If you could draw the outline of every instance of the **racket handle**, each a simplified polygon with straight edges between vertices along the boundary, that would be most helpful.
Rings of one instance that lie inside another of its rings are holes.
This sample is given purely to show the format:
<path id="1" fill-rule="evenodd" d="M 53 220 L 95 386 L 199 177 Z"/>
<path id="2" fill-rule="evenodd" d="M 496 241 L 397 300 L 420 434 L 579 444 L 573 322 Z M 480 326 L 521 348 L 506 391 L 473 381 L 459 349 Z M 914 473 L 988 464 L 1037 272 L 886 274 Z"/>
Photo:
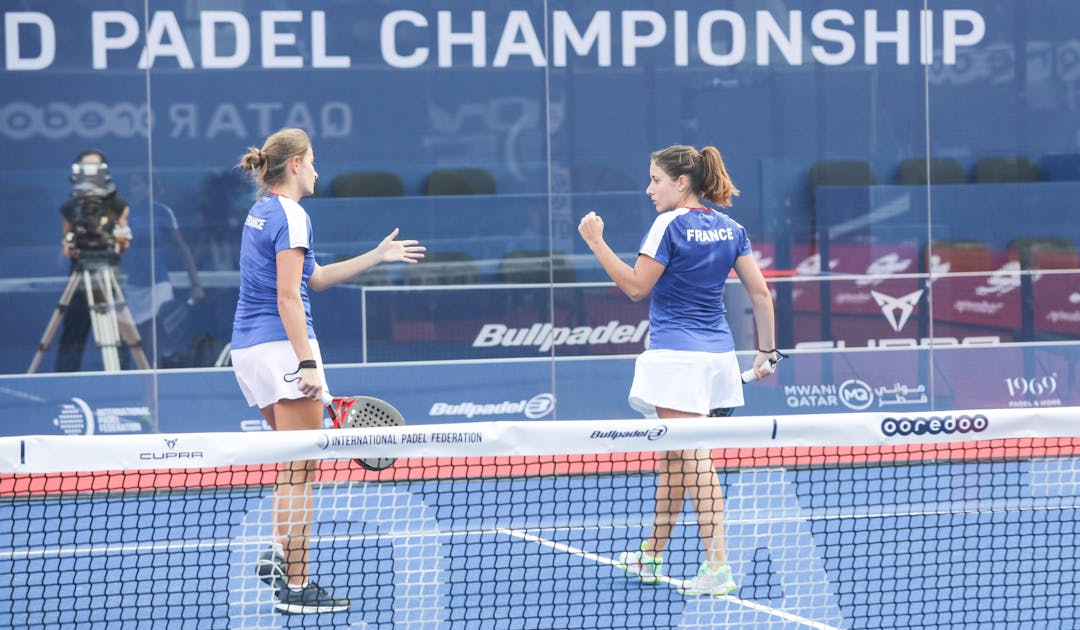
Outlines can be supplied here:
<path id="1" fill-rule="evenodd" d="M 741 373 L 741 377 L 742 383 L 746 384 L 757 380 L 757 375 L 754 369 L 751 368 Z M 769 360 L 768 374 L 772 374 L 775 370 L 777 363 L 777 361 Z"/>

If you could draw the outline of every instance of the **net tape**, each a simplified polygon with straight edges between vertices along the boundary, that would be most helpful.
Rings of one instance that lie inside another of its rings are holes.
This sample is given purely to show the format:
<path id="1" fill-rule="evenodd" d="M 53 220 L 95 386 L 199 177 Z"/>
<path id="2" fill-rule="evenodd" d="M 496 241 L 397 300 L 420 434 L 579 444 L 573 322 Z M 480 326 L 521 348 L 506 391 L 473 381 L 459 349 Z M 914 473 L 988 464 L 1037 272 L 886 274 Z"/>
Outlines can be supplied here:
<path id="1" fill-rule="evenodd" d="M 796 415 L 664 420 L 645 419 L 558 421 L 554 431 L 550 422 L 502 421 L 452 424 L 243 433 L 243 440 L 222 439 L 223 433 L 148 434 L 94 436 L 91 449 L 85 436 L 25 436 L 0 438 L 0 473 L 54 473 L 270 464 L 294 460 L 357 459 L 553 455 L 665 451 L 703 447 L 744 448 L 846 446 L 879 446 L 963 442 L 1017 438 L 1080 437 L 1080 407 L 1058 407 L 1037 409 L 991 409 L 957 410 L 905 415 L 869 412 L 834 415 L 808 414 Z"/>

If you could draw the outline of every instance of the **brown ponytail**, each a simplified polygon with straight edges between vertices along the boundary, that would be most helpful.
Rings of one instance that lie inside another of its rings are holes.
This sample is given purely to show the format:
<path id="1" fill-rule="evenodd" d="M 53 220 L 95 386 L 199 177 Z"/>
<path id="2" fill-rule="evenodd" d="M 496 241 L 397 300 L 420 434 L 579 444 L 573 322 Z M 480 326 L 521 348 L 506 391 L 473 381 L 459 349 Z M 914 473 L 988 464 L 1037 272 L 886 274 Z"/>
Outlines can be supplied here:
<path id="1" fill-rule="evenodd" d="M 706 146 L 700 151 L 701 163 L 701 180 L 699 192 L 706 199 L 713 202 L 722 207 L 730 207 L 734 196 L 739 195 L 739 191 L 734 185 L 729 176 L 719 151 L 714 146 Z"/>
<path id="2" fill-rule="evenodd" d="M 719 151 L 714 146 L 707 146 L 699 152 L 692 146 L 682 145 L 675 145 L 651 154 L 651 160 L 668 175 L 674 179 L 686 175 L 692 190 L 699 196 L 720 206 L 725 207 L 732 205 L 732 198 L 740 193 L 730 179 Z"/>
<path id="3" fill-rule="evenodd" d="M 287 165 L 291 158 L 304 155 L 311 146 L 310 137 L 300 128 L 286 128 L 278 131 L 268 137 L 262 148 L 252 147 L 242 156 L 238 164 L 239 168 L 250 173 L 259 185 L 258 195 L 263 194 L 268 187 L 284 179 Z"/>

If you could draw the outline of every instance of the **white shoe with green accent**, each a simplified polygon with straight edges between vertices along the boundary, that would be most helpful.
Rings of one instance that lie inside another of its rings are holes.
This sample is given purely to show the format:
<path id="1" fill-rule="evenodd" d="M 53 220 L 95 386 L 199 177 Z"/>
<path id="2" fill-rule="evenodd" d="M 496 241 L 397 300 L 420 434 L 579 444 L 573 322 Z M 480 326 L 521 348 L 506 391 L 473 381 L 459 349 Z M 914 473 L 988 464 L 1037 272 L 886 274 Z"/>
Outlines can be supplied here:
<path id="1" fill-rule="evenodd" d="M 629 573 L 638 576 L 641 581 L 650 584 L 660 582 L 663 576 L 662 565 L 662 560 L 645 554 L 646 543 L 642 542 L 640 551 L 628 552 L 622 552 L 618 559 L 618 566 Z"/>
<path id="2" fill-rule="evenodd" d="M 733 579 L 730 566 L 723 566 L 713 572 L 707 562 L 701 565 L 696 577 L 686 581 L 678 587 L 681 594 L 696 596 L 704 595 L 711 596 L 721 596 L 730 594 L 737 589 L 737 585 Z"/>

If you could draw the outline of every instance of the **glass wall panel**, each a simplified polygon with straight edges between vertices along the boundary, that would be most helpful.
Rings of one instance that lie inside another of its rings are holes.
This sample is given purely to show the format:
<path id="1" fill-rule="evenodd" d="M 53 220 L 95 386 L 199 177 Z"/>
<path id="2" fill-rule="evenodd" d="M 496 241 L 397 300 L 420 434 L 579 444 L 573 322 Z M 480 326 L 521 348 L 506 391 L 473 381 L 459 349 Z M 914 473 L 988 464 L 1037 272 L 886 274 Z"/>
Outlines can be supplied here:
<path id="1" fill-rule="evenodd" d="M 282 127 L 302 127 L 313 141 L 318 179 L 315 195 L 301 200 L 312 221 L 316 260 L 328 266 L 372 249 L 393 230 L 428 247 L 423 263 L 379 266 L 311 297 L 315 326 L 335 394 L 376 394 L 399 402 L 415 421 L 624 417 L 634 358 L 648 345 L 650 300 L 632 301 L 614 286 L 576 231 L 580 217 L 593 210 L 604 218 L 606 240 L 631 265 L 656 213 L 646 193 L 650 152 L 673 144 L 716 145 L 740 194 L 727 212 L 745 227 L 776 299 L 778 345 L 799 355 L 773 381 L 746 388 L 747 413 L 832 412 L 903 403 L 918 407 L 977 406 L 987 393 L 951 373 L 956 361 L 975 366 L 996 388 L 990 403 L 1020 406 L 1069 401 L 1075 376 L 1066 355 L 1080 337 L 1074 190 L 1078 176 L 1073 3 L 1000 1 L 976 7 L 894 0 L 874 4 L 652 2 L 629 8 L 598 2 L 477 2 L 458 5 L 328 1 L 298 8 L 248 2 L 116 2 L 51 3 L 6 12 L 0 132 L 4 148 L 0 285 L 13 306 L 0 311 L 0 368 L 15 407 L 33 411 L 13 432 L 56 431 L 71 415 L 134 430 L 226 430 L 264 426 L 239 393 L 228 359 L 237 295 L 240 233 L 257 188 L 235 165 L 242 153 Z M 72 268 L 58 241 L 65 231 L 59 207 L 74 201 L 71 162 L 91 146 L 107 154 L 110 178 L 129 209 L 130 247 L 119 255 L 118 285 L 123 295 L 116 364 L 90 333 L 77 374 L 57 377 L 61 300 Z M 745 368 L 756 345 L 746 294 L 733 277 L 725 290 L 729 324 Z M 1018 343 L 1027 348 L 1006 365 L 984 358 Z M 1046 379 L 1057 389 L 1046 400 L 1026 394 Z M 123 346 L 136 344 L 135 330 L 148 370 Z M 456 411 L 489 408 L 491 417 Z"/>
<path id="2" fill-rule="evenodd" d="M 0 180 L 6 192 L 0 204 L 3 229 L 0 233 L 0 278 L 5 306 L 0 312 L 0 370 L 5 376 L 2 422 L 4 434 L 44 433 L 91 434 L 157 431 L 156 382 L 150 368 L 153 354 L 150 294 L 141 270 L 152 240 L 139 209 L 149 173 L 150 109 L 147 98 L 147 74 L 139 65 L 142 1 L 110 2 L 109 11 L 92 2 L 46 2 L 4 11 L 5 58 L 0 81 L 0 162 Z"/>
<path id="3" fill-rule="evenodd" d="M 1075 218 L 1080 159 L 1080 123 L 1076 113 L 1076 24 L 1080 9 L 1074 2 L 1001 2 L 963 13 L 948 3 L 932 2 L 928 5 L 946 28 L 946 39 L 937 47 L 928 78 L 929 145 L 931 186 L 920 204 L 925 204 L 930 226 L 923 254 L 929 278 L 925 299 L 930 312 L 928 334 L 960 347 L 935 353 L 935 386 L 939 400 L 956 408 L 1054 406 L 1076 394 L 1075 355 L 1080 333 L 1080 280 L 1077 247 L 1080 242 L 1080 223 Z"/>
<path id="4" fill-rule="evenodd" d="M 928 374 L 920 352 L 894 352 L 887 361 L 867 361 L 847 349 L 918 346 L 918 320 L 905 305 L 898 315 L 882 304 L 906 304 L 920 288 L 917 251 L 927 232 L 925 204 L 890 197 L 900 161 L 926 152 L 926 67 L 920 63 L 920 14 L 914 2 L 894 2 L 826 7 L 810 3 L 728 3 L 718 5 L 655 3 L 641 10 L 613 10 L 601 3 L 553 5 L 551 48 L 571 50 L 565 67 L 552 66 L 552 105 L 566 110 L 567 126 L 552 132 L 552 167 L 574 174 L 569 185 L 575 218 L 593 209 L 603 216 L 608 243 L 631 265 L 656 213 L 646 192 L 650 153 L 674 144 L 717 147 L 740 194 L 726 212 L 748 230 L 754 256 L 769 279 L 776 298 L 778 345 L 808 353 L 786 367 L 772 385 L 746 387 L 749 408 L 763 413 L 867 410 L 887 389 L 928 387 Z M 756 344 L 750 303 L 736 278 L 726 288 L 727 316 L 745 367 L 749 367 Z M 648 319 L 648 312 L 609 288 L 606 294 L 588 299 L 618 304 L 625 318 Z M 613 34 L 610 43 L 600 37 L 589 47 L 568 44 L 590 27 Z M 595 279 L 606 279 L 579 238 L 574 251 Z M 623 366 L 626 379 L 617 392 L 625 399 L 632 367 Z M 559 380 L 560 390 L 573 389 L 568 378 Z M 618 191 L 607 191 L 617 173 Z"/>

